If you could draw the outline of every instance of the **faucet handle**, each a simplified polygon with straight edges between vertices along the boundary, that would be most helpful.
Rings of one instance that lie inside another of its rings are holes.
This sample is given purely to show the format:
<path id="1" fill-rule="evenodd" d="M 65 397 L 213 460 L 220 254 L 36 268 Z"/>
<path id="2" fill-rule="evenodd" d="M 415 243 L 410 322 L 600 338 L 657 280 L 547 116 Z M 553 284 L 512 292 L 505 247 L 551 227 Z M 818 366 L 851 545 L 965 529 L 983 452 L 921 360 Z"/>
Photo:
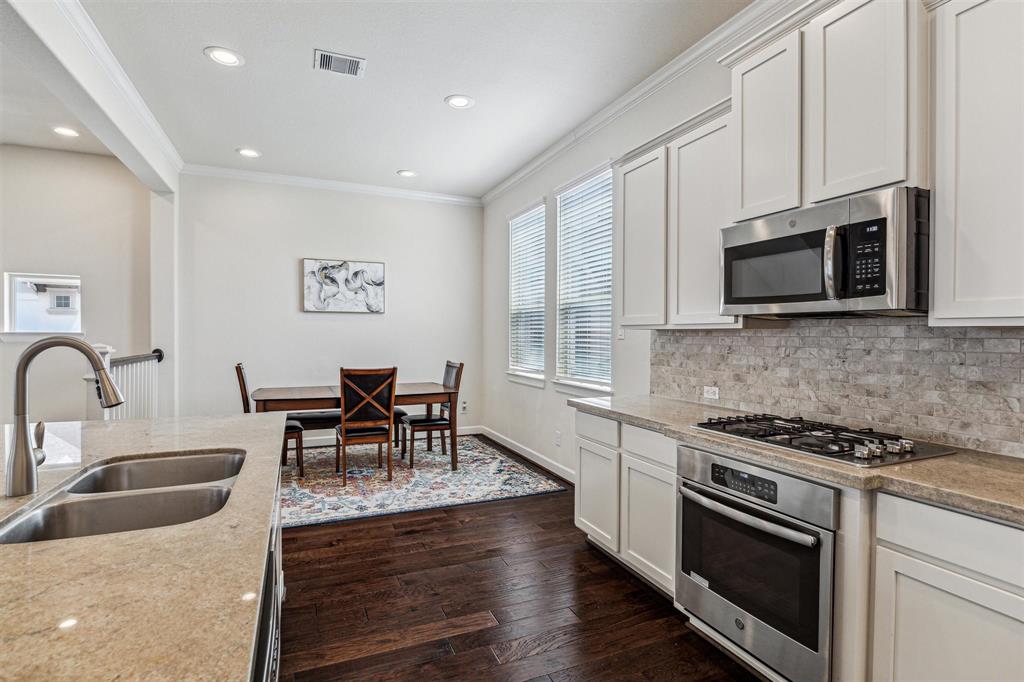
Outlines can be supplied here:
<path id="1" fill-rule="evenodd" d="M 34 431 L 34 437 L 35 447 L 33 450 L 35 461 L 37 466 L 41 465 L 46 459 L 46 454 L 43 448 L 43 445 L 45 437 L 45 422 L 41 420 L 36 424 Z"/>

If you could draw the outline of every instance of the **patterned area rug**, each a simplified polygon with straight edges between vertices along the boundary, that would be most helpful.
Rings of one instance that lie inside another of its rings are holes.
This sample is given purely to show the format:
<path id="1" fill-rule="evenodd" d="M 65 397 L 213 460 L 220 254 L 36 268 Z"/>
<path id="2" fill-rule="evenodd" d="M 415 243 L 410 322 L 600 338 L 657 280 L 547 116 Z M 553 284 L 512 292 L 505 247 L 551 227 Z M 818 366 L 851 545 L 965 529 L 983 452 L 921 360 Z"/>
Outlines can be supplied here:
<path id="1" fill-rule="evenodd" d="M 340 474 L 335 473 L 335 451 L 333 446 L 309 448 L 304 451 L 305 478 L 300 480 L 293 453 L 289 452 L 289 465 L 282 468 L 282 521 L 284 528 L 322 524 L 350 519 L 533 495 L 564 490 L 560 483 L 512 459 L 483 439 L 475 436 L 460 436 L 457 472 L 450 471 L 450 457 L 441 455 L 439 441 L 435 437 L 434 452 L 425 452 L 425 443 L 417 442 L 415 468 L 411 470 L 396 449 L 394 456 L 393 481 L 386 481 L 386 468 L 377 469 L 377 445 L 351 446 L 348 451 L 348 485 L 343 488 Z"/>

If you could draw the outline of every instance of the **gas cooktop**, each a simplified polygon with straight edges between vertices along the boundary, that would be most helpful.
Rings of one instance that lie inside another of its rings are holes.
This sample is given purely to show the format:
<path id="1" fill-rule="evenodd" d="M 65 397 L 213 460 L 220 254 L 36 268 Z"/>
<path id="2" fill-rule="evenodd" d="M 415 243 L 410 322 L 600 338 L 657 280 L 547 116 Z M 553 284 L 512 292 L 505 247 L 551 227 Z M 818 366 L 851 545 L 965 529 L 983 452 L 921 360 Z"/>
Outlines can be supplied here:
<path id="1" fill-rule="evenodd" d="M 956 451 L 946 446 L 929 443 L 918 443 L 898 435 L 880 432 L 870 429 L 853 429 L 844 426 L 808 420 L 799 417 L 785 418 L 769 414 L 754 414 L 724 417 L 714 417 L 695 425 L 701 428 L 751 440 L 779 446 L 806 454 L 815 455 L 861 467 L 874 467 L 952 454 Z"/>

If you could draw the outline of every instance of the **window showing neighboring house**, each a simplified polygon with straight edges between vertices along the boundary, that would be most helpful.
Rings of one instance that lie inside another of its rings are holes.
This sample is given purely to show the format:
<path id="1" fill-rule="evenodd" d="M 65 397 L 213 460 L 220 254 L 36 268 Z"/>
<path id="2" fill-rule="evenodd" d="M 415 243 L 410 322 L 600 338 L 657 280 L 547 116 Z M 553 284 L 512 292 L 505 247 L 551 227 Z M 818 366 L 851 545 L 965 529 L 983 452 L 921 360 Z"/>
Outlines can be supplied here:
<path id="1" fill-rule="evenodd" d="M 545 206 L 541 204 L 509 221 L 509 371 L 539 377 L 544 376 L 545 366 Z"/>
<path id="2" fill-rule="evenodd" d="M 17 273 L 5 273 L 3 332 L 28 333 L 81 333 L 81 281 L 78 276 Z"/>
<path id="3" fill-rule="evenodd" d="M 558 195 L 558 289 L 556 378 L 581 383 L 610 387 L 612 376 L 612 262 L 613 206 L 612 173 L 610 169 L 592 177 Z"/>

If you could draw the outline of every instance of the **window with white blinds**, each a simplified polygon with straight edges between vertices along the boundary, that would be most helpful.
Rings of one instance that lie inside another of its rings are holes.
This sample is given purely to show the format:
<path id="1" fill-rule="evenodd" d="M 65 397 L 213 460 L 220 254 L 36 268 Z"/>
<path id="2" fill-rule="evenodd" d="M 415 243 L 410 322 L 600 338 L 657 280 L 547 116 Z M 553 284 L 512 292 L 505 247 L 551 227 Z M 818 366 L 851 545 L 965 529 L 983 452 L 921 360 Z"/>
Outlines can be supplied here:
<path id="1" fill-rule="evenodd" d="M 612 173 L 609 169 L 558 195 L 558 284 L 556 377 L 582 382 L 606 385 L 611 383 L 612 279 L 612 196 Z"/>
<path id="2" fill-rule="evenodd" d="M 545 206 L 541 205 L 512 219 L 509 224 L 510 255 L 509 272 L 509 370 L 516 372 L 538 375 L 545 374 Z"/>

